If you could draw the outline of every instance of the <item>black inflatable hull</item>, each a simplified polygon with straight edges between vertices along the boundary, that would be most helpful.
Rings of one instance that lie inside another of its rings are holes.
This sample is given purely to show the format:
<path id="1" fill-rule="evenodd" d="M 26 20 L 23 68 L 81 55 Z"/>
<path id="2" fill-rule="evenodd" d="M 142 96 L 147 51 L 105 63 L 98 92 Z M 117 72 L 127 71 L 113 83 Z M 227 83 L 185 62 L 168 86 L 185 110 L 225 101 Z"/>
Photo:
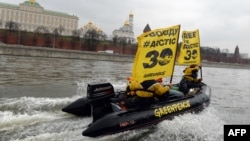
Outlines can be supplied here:
<path id="1" fill-rule="evenodd" d="M 90 116 L 91 114 L 91 105 L 87 102 L 87 98 L 81 98 L 63 108 L 62 109 L 63 112 L 65 112 L 78 116 Z"/>
<path id="2" fill-rule="evenodd" d="M 182 114 L 186 112 L 199 112 L 207 106 L 209 105 L 210 101 L 210 96 L 201 93 L 194 96 L 188 97 L 181 100 L 174 101 L 167 103 L 163 103 L 155 105 L 149 109 L 147 110 L 140 110 L 142 111 L 134 110 L 122 111 L 114 113 L 109 114 L 91 124 L 82 134 L 84 136 L 94 137 L 108 134 L 112 134 L 124 131 L 142 127 L 159 123 L 160 121 L 168 119 L 172 119 L 174 116 Z"/>
<path id="3" fill-rule="evenodd" d="M 209 105 L 210 103 L 211 91 L 209 86 L 204 85 L 199 93 L 192 96 L 189 96 L 178 100 L 166 101 L 152 105 L 150 108 L 144 109 L 138 109 L 122 110 L 110 113 L 98 119 L 93 121 L 82 133 L 83 136 L 93 137 L 116 133 L 134 129 L 150 125 L 156 124 L 163 120 L 171 119 L 175 116 L 188 112 L 199 112 Z M 80 116 L 85 116 L 90 115 L 90 105 L 87 101 L 86 98 L 82 98 L 65 107 L 63 111 L 67 111 L 69 113 Z M 77 107 L 77 110 L 72 107 Z"/>

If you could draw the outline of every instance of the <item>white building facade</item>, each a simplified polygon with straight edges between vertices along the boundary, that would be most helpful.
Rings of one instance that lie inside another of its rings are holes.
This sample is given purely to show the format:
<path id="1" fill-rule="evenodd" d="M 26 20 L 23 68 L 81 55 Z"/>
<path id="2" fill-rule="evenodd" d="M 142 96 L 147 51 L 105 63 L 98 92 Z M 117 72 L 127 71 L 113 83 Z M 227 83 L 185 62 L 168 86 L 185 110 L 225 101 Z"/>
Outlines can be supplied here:
<path id="1" fill-rule="evenodd" d="M 70 15 L 66 13 L 48 10 L 46 10 L 38 3 L 34 0 L 30 0 L 22 3 L 18 5 L 16 5 L 5 3 L 0 3 L 0 29 L 4 29 L 7 22 L 14 22 L 18 24 L 19 26 L 18 25 L 19 30 L 23 30 L 27 31 L 34 32 L 37 28 L 42 26 L 47 28 L 51 34 L 55 29 L 60 27 L 63 28 L 62 35 L 72 35 L 72 31 L 77 30 L 79 18 L 78 17 L 74 15 Z"/>
<path id="2" fill-rule="evenodd" d="M 119 39 L 126 39 L 126 42 L 133 43 L 135 42 L 134 34 L 133 29 L 133 18 L 134 16 L 132 12 L 129 15 L 129 20 L 126 20 L 123 26 L 120 28 L 113 31 L 113 37 L 115 37 Z"/>

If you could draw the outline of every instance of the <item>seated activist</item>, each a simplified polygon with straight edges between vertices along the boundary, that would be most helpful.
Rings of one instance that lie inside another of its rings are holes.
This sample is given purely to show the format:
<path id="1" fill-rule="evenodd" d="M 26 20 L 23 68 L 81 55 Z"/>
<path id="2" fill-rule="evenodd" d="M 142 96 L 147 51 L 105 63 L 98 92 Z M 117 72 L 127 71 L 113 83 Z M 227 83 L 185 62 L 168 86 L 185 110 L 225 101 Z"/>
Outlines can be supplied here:
<path id="1" fill-rule="evenodd" d="M 128 84 L 127 89 L 127 93 L 128 97 L 125 100 L 125 105 L 129 108 L 141 108 L 149 106 L 157 100 L 162 98 L 175 97 L 183 97 L 184 95 L 183 93 L 175 91 L 170 90 L 170 86 L 164 86 L 158 81 L 153 79 L 151 80 L 146 80 L 140 83 L 138 81 L 134 80 L 130 81 Z"/>
<path id="2" fill-rule="evenodd" d="M 176 88 L 174 88 L 173 89 L 172 84 L 170 84 L 164 85 L 163 82 L 162 78 L 157 78 L 159 79 L 155 79 L 164 86 L 168 86 L 170 88 L 168 92 L 170 94 L 164 95 L 162 98 L 161 96 L 162 100 L 170 99 L 174 99 L 179 98 L 184 96 L 184 93 L 180 91 L 176 90 Z"/>
<path id="3" fill-rule="evenodd" d="M 201 66 L 194 64 L 193 64 L 189 66 L 184 69 L 183 72 L 184 74 L 180 82 L 179 88 L 180 92 L 181 90 L 185 95 L 188 94 L 190 89 L 193 88 L 201 88 L 202 85 L 201 80 L 202 82 L 202 78 L 198 78 L 198 71 L 200 70 Z"/>

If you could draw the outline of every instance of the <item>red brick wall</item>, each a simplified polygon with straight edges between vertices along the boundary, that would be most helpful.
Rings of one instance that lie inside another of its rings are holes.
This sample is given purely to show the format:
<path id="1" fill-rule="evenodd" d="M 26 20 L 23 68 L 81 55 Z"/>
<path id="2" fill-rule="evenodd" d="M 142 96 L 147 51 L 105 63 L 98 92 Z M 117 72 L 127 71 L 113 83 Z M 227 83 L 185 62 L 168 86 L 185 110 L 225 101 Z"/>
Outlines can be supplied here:
<path id="1" fill-rule="evenodd" d="M 83 41 L 81 41 L 81 44 L 79 39 L 74 39 L 70 37 L 65 37 L 55 36 L 55 40 L 54 41 L 54 36 L 49 34 L 50 35 L 38 34 L 20 32 L 20 35 L 18 31 L 1 31 L 0 34 L 0 41 L 7 44 L 19 44 L 19 40 L 21 45 L 29 46 L 33 46 L 46 47 L 53 48 L 53 45 L 55 48 L 66 49 L 74 50 L 93 51 L 98 51 L 113 50 L 115 54 L 116 53 L 121 54 L 135 54 L 137 49 L 137 45 L 127 45 L 122 47 L 121 45 L 112 45 L 112 43 L 108 44 L 98 44 L 91 48 Z"/>
<path id="2" fill-rule="evenodd" d="M 54 36 L 52 35 L 48 35 L 29 33 L 20 32 L 20 37 L 18 31 L 10 31 L 0 30 L 0 41 L 7 44 L 19 44 L 19 38 L 20 40 L 20 45 L 33 46 L 46 47 L 53 48 L 53 42 L 55 48 L 74 50 L 91 51 L 98 51 L 113 50 L 114 53 L 121 54 L 126 54 L 135 55 L 137 50 L 137 46 L 135 45 L 113 45 L 112 43 L 108 44 L 98 44 L 94 46 L 91 47 L 87 45 L 88 44 L 81 40 L 81 44 L 79 39 L 74 39 L 70 37 L 64 37 L 56 36 L 54 42 Z M 235 63 L 246 64 L 250 64 L 250 59 L 243 59 L 231 57 L 222 57 L 215 55 L 204 55 L 203 54 L 202 59 L 214 62 L 220 62 Z"/>

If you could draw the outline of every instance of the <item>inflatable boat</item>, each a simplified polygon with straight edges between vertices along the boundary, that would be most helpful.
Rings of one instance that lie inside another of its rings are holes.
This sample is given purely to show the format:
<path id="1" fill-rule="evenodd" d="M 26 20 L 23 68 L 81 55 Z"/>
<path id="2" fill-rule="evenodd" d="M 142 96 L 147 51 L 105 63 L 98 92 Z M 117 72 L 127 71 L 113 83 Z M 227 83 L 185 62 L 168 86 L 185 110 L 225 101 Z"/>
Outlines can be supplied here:
<path id="1" fill-rule="evenodd" d="M 87 91 L 87 96 L 79 99 L 68 105 L 62 109 L 62 111 L 79 116 L 92 116 L 92 121 L 86 128 L 82 133 L 83 136 L 94 137 L 117 133 L 138 128 L 156 124 L 164 120 L 169 119 L 173 119 L 177 115 L 183 114 L 187 112 L 200 112 L 210 104 L 211 92 L 211 88 L 204 83 L 200 89 L 191 91 L 192 94 L 187 95 L 179 99 L 169 99 L 152 103 L 152 104 L 142 108 L 128 109 L 121 107 L 119 103 L 123 100 L 126 91 L 115 92 L 112 84 L 108 83 L 103 83 L 99 84 L 88 84 Z"/>

